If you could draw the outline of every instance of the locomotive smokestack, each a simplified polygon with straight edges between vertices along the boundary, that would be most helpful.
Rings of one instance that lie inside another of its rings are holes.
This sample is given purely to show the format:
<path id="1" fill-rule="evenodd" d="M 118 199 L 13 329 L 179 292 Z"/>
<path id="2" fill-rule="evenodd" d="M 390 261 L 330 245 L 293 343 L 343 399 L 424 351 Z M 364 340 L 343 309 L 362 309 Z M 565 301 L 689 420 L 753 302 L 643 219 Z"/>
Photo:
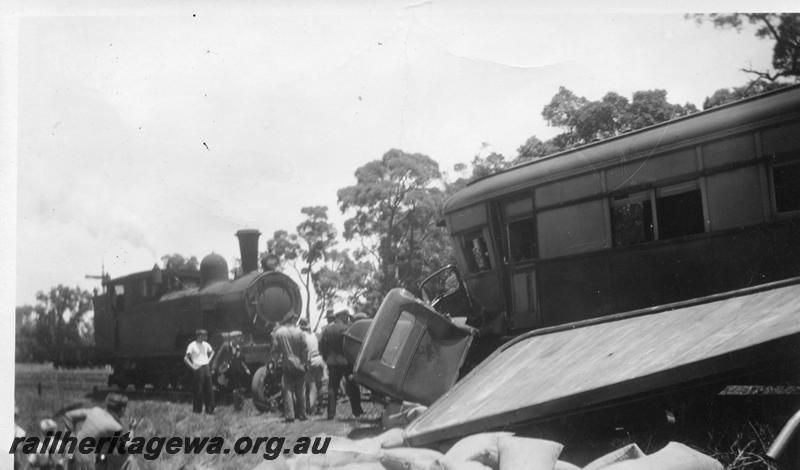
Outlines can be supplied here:
<path id="1" fill-rule="evenodd" d="M 236 232 L 239 241 L 241 260 L 242 274 L 246 274 L 253 271 L 257 270 L 258 266 L 258 240 L 261 234 L 257 229 L 244 229 Z"/>

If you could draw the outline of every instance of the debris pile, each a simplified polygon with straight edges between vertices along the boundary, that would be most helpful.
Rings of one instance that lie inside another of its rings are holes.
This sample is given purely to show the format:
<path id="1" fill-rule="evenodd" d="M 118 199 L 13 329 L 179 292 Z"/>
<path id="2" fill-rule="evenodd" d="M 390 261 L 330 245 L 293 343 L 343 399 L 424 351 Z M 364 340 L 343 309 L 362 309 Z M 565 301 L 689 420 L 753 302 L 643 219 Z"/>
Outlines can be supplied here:
<path id="1" fill-rule="evenodd" d="M 646 456 L 634 443 L 600 457 L 582 468 L 559 459 L 563 446 L 557 442 L 541 439 L 516 436 L 509 432 L 480 433 L 462 438 L 445 452 L 424 448 L 406 447 L 402 430 L 396 427 L 374 438 L 358 440 L 341 438 L 333 440 L 326 454 L 301 456 L 262 463 L 252 470 L 459 470 L 690 470 L 723 470 L 723 466 L 714 459 L 677 442 L 671 442 L 659 451 Z"/>

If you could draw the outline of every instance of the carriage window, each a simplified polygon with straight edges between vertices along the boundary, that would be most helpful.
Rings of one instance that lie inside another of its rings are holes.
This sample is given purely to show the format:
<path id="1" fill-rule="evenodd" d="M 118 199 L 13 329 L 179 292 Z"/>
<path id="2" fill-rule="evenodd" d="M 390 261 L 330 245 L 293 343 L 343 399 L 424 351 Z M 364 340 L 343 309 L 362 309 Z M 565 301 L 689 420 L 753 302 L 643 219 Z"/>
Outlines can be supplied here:
<path id="1" fill-rule="evenodd" d="M 483 230 L 466 234 L 462 238 L 462 247 L 464 255 L 469 266 L 470 271 L 481 271 L 491 269 L 491 265 L 488 250 L 488 246 L 483 235 Z"/>
<path id="2" fill-rule="evenodd" d="M 613 242 L 614 246 L 624 246 L 700 233 L 705 231 L 702 197 L 695 181 L 636 194 L 619 196 L 612 199 L 611 216 Z"/>
<path id="3" fill-rule="evenodd" d="M 521 220 L 508 223 L 509 248 L 510 262 L 516 262 L 533 259 L 536 255 L 536 231 L 534 218 L 528 218 Z"/>
<path id="4" fill-rule="evenodd" d="M 773 175 L 775 196 L 776 208 L 778 212 L 783 212 L 800 210 L 800 161 L 773 167 Z"/>
<path id="5" fill-rule="evenodd" d="M 614 246 L 623 246 L 641 243 L 654 240 L 654 229 L 652 211 L 652 206 L 648 192 L 634 195 L 627 195 L 615 197 L 612 201 L 611 215 L 612 223 L 612 237 Z"/>
<path id="6" fill-rule="evenodd" d="M 703 233 L 705 229 L 701 194 L 699 188 L 688 191 L 676 193 L 667 192 L 659 195 L 656 200 L 656 211 L 658 219 L 658 239 L 667 239 L 697 233 Z"/>

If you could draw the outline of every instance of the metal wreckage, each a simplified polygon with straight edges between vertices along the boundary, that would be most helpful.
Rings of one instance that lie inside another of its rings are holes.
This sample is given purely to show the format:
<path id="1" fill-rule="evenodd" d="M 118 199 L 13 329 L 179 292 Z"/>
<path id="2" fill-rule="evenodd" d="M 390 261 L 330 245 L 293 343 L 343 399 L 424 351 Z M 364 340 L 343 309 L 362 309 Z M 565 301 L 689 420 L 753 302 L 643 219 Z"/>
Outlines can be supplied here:
<path id="1" fill-rule="evenodd" d="M 445 222 L 455 248 L 458 265 L 443 268 L 421 283 L 422 301 L 400 288 L 388 294 L 365 337 L 354 371 L 358 382 L 397 398 L 431 406 L 404 429 L 408 444 L 425 446 L 492 429 L 548 428 L 572 418 L 610 410 L 617 416 L 652 408 L 674 420 L 677 410 L 717 393 L 729 384 L 797 383 L 800 373 L 800 148 L 800 86 L 793 86 L 553 155 L 480 179 L 451 197 L 445 207 Z M 800 420 L 797 413 L 769 451 L 778 456 Z"/>
<path id="2" fill-rule="evenodd" d="M 355 377 L 363 386 L 395 398 L 430 406 L 404 429 L 408 444 L 423 446 L 459 438 L 478 431 L 543 426 L 609 409 L 624 410 L 643 403 L 671 411 L 733 383 L 796 383 L 800 370 L 800 178 L 800 86 L 793 86 L 552 155 L 472 182 L 447 201 L 444 220 L 455 248 L 457 265 L 440 269 L 420 284 L 421 299 L 402 289 L 390 291 L 373 320 L 354 323 L 345 343 L 355 361 Z M 241 349 L 245 362 L 257 370 L 252 390 L 266 409 L 268 372 L 269 327 L 289 310 L 302 311 L 298 285 L 277 271 L 257 268 L 257 230 L 239 231 L 244 275 L 231 281 L 223 258 L 212 254 L 202 260 L 199 277 L 165 279 L 159 269 L 104 281 L 104 292 L 95 298 L 95 327 L 98 358 L 114 367 L 108 383 L 180 387 L 186 373 L 179 359 L 195 328 L 208 328 L 215 348 L 226 341 L 232 331 L 242 332 Z M 776 454 L 789 438 L 780 435 Z"/>

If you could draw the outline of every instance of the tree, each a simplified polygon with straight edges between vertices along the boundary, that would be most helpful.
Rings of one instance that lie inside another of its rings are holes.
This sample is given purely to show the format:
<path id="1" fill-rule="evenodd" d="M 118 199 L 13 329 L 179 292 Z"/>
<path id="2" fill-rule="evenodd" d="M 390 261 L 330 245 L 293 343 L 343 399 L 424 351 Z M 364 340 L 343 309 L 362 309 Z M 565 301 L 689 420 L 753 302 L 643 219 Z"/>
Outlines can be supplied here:
<path id="1" fill-rule="evenodd" d="M 474 179 L 482 178 L 495 173 L 505 170 L 510 166 L 510 162 L 506 161 L 503 155 L 492 151 L 487 157 L 483 158 L 477 155 L 473 158 L 472 165 L 472 175 Z"/>
<path id="2" fill-rule="evenodd" d="M 170 255 L 165 255 L 161 257 L 163 273 L 163 277 L 167 291 L 184 289 L 195 284 L 199 278 L 199 263 L 195 256 L 188 257 L 175 253 Z"/>
<path id="3" fill-rule="evenodd" d="M 268 252 L 275 255 L 279 260 L 280 264 L 284 265 L 288 262 L 294 261 L 299 256 L 300 248 L 297 235 L 295 234 L 290 234 L 285 230 L 277 230 L 274 233 L 272 238 L 267 241 L 267 246 Z"/>
<path id="4" fill-rule="evenodd" d="M 726 29 L 730 28 L 741 31 L 745 23 L 756 26 L 755 34 L 758 38 L 771 40 L 775 42 L 772 59 L 772 70 L 756 70 L 745 68 L 741 70 L 754 75 L 756 80 L 763 80 L 774 82 L 782 78 L 789 78 L 796 82 L 800 80 L 800 14 L 794 13 L 735 13 L 731 14 L 697 14 L 691 15 L 699 25 L 708 20 L 717 28 Z"/>
<path id="5" fill-rule="evenodd" d="M 340 211 L 350 217 L 345 221 L 344 235 L 347 240 L 359 240 L 362 248 L 353 253 L 360 262 L 368 260 L 376 269 L 367 281 L 376 296 L 382 297 L 392 288 L 400 286 L 413 290 L 426 271 L 432 270 L 440 260 L 441 255 L 435 251 L 441 248 L 440 240 L 444 240 L 444 232 L 435 224 L 441 215 L 444 194 L 440 187 L 442 182 L 438 164 L 428 156 L 420 154 L 410 154 L 393 148 L 385 153 L 381 159 L 370 162 L 355 170 L 356 184 L 340 189 L 337 193 Z M 368 307 L 376 307 L 374 298 Z"/>
<path id="6" fill-rule="evenodd" d="M 42 362 L 48 359 L 47 343 L 43 343 L 38 340 L 37 319 L 41 313 L 41 309 L 37 310 L 31 305 L 16 306 L 15 313 L 15 362 Z"/>
<path id="7" fill-rule="evenodd" d="M 735 101 L 743 99 L 773 90 L 787 86 L 785 83 L 771 82 L 760 79 L 757 79 L 744 86 L 729 88 L 718 89 L 711 96 L 706 98 L 703 104 L 703 109 L 708 109 Z"/>
<path id="8" fill-rule="evenodd" d="M 93 330 L 85 326 L 85 315 L 92 309 L 91 292 L 59 285 L 46 292 L 38 292 L 36 296 L 37 303 L 34 307 L 28 306 L 17 307 L 16 313 L 18 332 L 16 339 L 17 360 L 39 362 L 48 360 L 57 361 L 63 351 L 93 344 Z"/>
<path id="9" fill-rule="evenodd" d="M 625 130 L 635 130 L 663 122 L 697 112 L 697 108 L 692 104 L 688 103 L 683 106 L 667 102 L 667 94 L 666 90 L 645 90 L 634 92 L 632 100 L 627 110 L 623 123 Z"/>
<path id="10" fill-rule="evenodd" d="M 299 273 L 305 277 L 302 281 L 306 292 L 306 318 L 310 323 L 310 290 L 315 277 L 315 269 L 319 263 L 325 261 L 330 250 L 336 242 L 336 231 L 333 225 L 328 221 L 327 206 L 311 206 L 302 208 L 300 212 L 307 216 L 296 228 L 298 236 L 304 242 L 304 246 L 300 248 L 299 255 L 306 265 Z M 319 289 L 315 285 L 315 290 Z"/>
<path id="11" fill-rule="evenodd" d="M 462 172 L 467 170 L 467 168 L 471 168 L 471 175 L 464 181 L 464 185 L 469 182 L 480 179 L 504 170 L 511 166 L 511 162 L 506 160 L 503 155 L 492 151 L 488 156 L 484 157 L 477 155 L 474 156 L 470 167 L 462 163 L 455 164 L 453 169 L 457 172 Z M 483 148 L 489 145 L 484 143 Z"/>
<path id="12" fill-rule="evenodd" d="M 197 273 L 199 265 L 197 258 L 194 255 L 187 258 L 182 255 L 176 253 L 171 255 L 165 255 L 161 257 L 162 265 L 164 270 L 177 273 L 180 272 L 188 272 Z"/>
<path id="13" fill-rule="evenodd" d="M 517 150 L 518 156 L 511 162 L 514 164 L 519 164 L 536 158 L 540 158 L 557 152 L 559 150 L 551 140 L 546 141 L 542 141 L 534 135 L 527 139 L 525 143 L 520 146 Z"/>
<path id="14" fill-rule="evenodd" d="M 327 211 L 327 206 L 310 206 L 301 208 L 301 213 L 307 217 L 296 227 L 296 233 L 291 234 L 284 230 L 278 230 L 267 242 L 268 251 L 278 257 L 281 264 L 291 266 L 297 274 L 306 293 L 306 317 L 310 322 L 310 294 L 312 287 L 318 292 L 316 281 L 317 277 L 316 273 L 329 256 L 329 252 L 336 243 L 336 229 L 328 220 Z"/>
<path id="15" fill-rule="evenodd" d="M 341 251 L 332 249 L 328 254 L 325 264 L 314 273 L 314 284 L 317 295 L 317 304 L 319 311 L 325 311 L 333 306 L 336 301 L 343 301 L 359 310 L 365 310 L 367 303 L 366 293 L 368 288 L 367 280 L 372 270 L 372 266 L 366 261 L 358 262 L 352 259 L 348 250 Z"/>
<path id="16" fill-rule="evenodd" d="M 607 92 L 600 101 L 591 101 L 584 97 L 579 96 L 562 86 L 542 111 L 542 115 L 549 125 L 565 130 L 544 144 L 533 136 L 520 150 L 517 160 L 528 158 L 522 154 L 529 148 L 537 148 L 539 153 L 546 151 L 558 151 L 608 138 L 696 112 L 697 108 L 692 104 L 679 105 L 667 102 L 667 90 L 644 90 L 634 92 L 631 101 L 615 92 Z"/>
<path id="17" fill-rule="evenodd" d="M 579 97 L 563 86 L 560 86 L 558 91 L 552 98 L 550 103 L 545 106 L 542 111 L 542 115 L 546 121 L 550 126 L 566 128 L 568 132 L 574 132 L 576 124 L 576 118 L 578 111 L 586 106 L 590 102 L 584 97 Z"/>

